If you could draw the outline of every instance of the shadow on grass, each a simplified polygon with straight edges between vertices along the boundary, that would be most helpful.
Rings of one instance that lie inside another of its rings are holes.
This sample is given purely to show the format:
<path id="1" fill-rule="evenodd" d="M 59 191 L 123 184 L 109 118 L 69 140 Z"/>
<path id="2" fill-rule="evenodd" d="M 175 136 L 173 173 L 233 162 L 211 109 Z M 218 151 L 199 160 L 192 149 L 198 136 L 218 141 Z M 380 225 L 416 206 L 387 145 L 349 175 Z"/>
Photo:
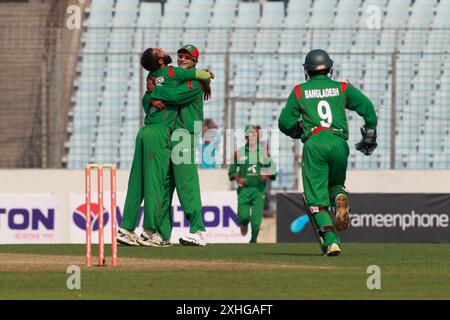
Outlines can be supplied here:
<path id="1" fill-rule="evenodd" d="M 293 252 L 288 253 L 284 253 L 276 252 L 277 253 L 271 252 L 263 252 L 259 254 L 261 254 L 265 255 L 280 256 L 290 256 L 309 257 L 319 257 L 323 256 L 323 254 L 317 253 L 291 253 Z"/>

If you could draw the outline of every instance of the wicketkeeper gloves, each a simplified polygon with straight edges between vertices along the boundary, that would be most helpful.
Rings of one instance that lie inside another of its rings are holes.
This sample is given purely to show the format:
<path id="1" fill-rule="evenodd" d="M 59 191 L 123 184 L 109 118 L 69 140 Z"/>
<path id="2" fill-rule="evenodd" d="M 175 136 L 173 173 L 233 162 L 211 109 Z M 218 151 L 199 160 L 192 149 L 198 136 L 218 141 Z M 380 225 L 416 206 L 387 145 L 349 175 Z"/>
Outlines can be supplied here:
<path id="1" fill-rule="evenodd" d="M 376 138 L 377 138 L 376 128 L 374 129 L 366 129 L 365 127 L 361 127 L 361 131 L 362 137 L 361 141 L 355 144 L 356 149 L 361 152 L 366 156 L 371 155 L 377 146 Z"/>
<path id="2" fill-rule="evenodd" d="M 301 121 L 302 120 L 298 120 L 292 132 L 291 132 L 289 136 L 294 139 L 301 139 L 301 136 L 303 132 L 303 127 Z"/>

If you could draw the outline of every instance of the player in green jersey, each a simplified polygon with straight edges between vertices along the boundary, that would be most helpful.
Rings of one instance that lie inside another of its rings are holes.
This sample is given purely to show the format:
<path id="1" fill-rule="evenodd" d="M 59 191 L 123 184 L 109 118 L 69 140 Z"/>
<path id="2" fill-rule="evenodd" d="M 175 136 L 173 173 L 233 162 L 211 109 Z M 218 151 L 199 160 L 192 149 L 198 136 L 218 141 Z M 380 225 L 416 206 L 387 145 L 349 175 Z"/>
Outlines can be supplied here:
<path id="1" fill-rule="evenodd" d="M 206 246 L 206 232 L 202 217 L 202 207 L 198 173 L 195 159 L 196 153 L 194 134 L 195 130 L 195 124 L 197 121 L 200 129 L 203 121 L 203 105 L 202 94 L 203 90 L 205 99 L 209 99 L 211 93 L 210 88 L 197 81 L 189 81 L 177 89 L 177 94 L 183 95 L 187 92 L 197 92 L 197 99 L 189 103 L 179 106 L 179 113 L 174 126 L 175 131 L 172 137 L 172 154 L 171 161 L 165 187 L 165 193 L 163 211 L 166 217 L 164 220 L 170 219 L 170 208 L 175 188 L 184 212 L 188 219 L 190 227 L 189 234 L 179 239 L 181 245 L 198 246 Z M 198 62 L 199 52 L 195 46 L 188 44 L 178 50 L 178 66 L 188 70 L 194 70 Z M 168 98 L 166 87 L 157 88 L 152 92 L 152 96 L 166 102 L 171 102 Z M 162 237 L 170 239 L 170 233 L 166 233 Z M 213 78 L 213 73 L 209 71 Z"/>
<path id="2" fill-rule="evenodd" d="M 238 211 L 237 215 L 241 228 L 241 234 L 246 235 L 248 231 L 248 224 L 251 223 L 251 238 L 250 243 L 256 243 L 262 220 L 266 190 L 266 186 L 268 179 L 274 180 L 276 175 L 276 170 L 267 149 L 259 142 L 259 128 L 254 125 L 247 125 L 245 129 L 246 139 L 246 145 L 234 153 L 233 163 L 229 165 L 228 176 L 231 181 L 235 180 L 238 184 L 237 195 L 238 193 Z"/>
<path id="3" fill-rule="evenodd" d="M 345 109 L 356 111 L 363 118 L 365 123 L 361 129 L 362 141 L 356 144 L 356 149 L 367 155 L 371 155 L 377 145 L 376 140 L 377 117 L 372 102 L 362 93 L 348 82 L 340 82 L 332 80 L 327 74 L 332 74 L 333 61 L 325 51 L 316 48 L 307 54 L 304 65 L 306 79 L 307 81 L 294 87 L 279 117 L 278 122 L 279 129 L 287 135 L 295 139 L 300 139 L 303 143 L 302 174 L 305 202 L 310 220 L 321 245 L 322 251 L 329 256 L 338 255 L 341 251 L 339 238 L 335 233 L 335 228 L 340 231 L 345 230 L 349 224 L 349 208 L 348 195 L 345 189 L 347 162 L 349 151 L 347 142 L 348 136 L 348 128 Z M 330 216 L 329 207 L 334 208 L 335 218 L 334 225 Z"/>
<path id="4" fill-rule="evenodd" d="M 177 96 L 176 103 L 169 103 L 161 110 L 151 94 L 147 92 L 142 99 L 145 116 L 144 121 L 145 125 L 138 133 L 136 140 L 135 153 L 129 179 L 127 194 L 121 226 L 118 231 L 118 242 L 128 245 L 143 245 L 164 246 L 171 245 L 160 235 L 166 233 L 171 227 L 170 221 L 163 219 L 162 209 L 164 193 L 163 188 L 169 167 L 171 148 L 170 137 L 179 109 L 177 103 L 185 104 L 196 99 L 196 94 Z M 202 70 L 189 70 L 168 66 L 171 61 L 170 57 L 160 48 L 148 48 L 141 57 L 141 65 L 150 72 L 148 79 L 154 86 L 166 86 L 174 89 L 184 82 L 192 80 L 200 80 L 209 85 L 210 74 Z M 144 231 L 138 239 L 134 232 L 136 226 L 140 205 L 144 198 Z"/>

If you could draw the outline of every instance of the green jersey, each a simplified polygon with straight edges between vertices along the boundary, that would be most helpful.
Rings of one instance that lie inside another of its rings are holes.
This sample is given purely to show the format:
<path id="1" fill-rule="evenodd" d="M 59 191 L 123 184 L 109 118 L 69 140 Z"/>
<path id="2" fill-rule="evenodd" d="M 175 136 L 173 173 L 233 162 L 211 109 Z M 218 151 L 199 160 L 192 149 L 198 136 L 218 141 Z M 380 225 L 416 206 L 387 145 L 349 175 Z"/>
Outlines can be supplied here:
<path id="1" fill-rule="evenodd" d="M 192 100 L 186 104 L 180 107 L 179 114 L 176 120 L 175 124 L 175 128 L 183 128 L 188 130 L 192 135 L 194 132 L 194 125 L 196 120 L 201 122 L 200 128 L 202 128 L 203 122 L 203 83 L 196 81 L 187 81 L 184 85 L 180 87 L 180 92 L 186 95 L 186 92 L 196 93 L 196 98 Z"/>
<path id="2" fill-rule="evenodd" d="M 288 100 L 280 115 L 278 123 L 281 131 L 288 135 L 294 130 L 297 122 L 301 117 L 303 132 L 301 139 L 304 143 L 313 133 L 323 129 L 330 130 L 336 135 L 348 140 L 348 127 L 345 109 L 356 111 L 361 116 L 364 118 L 366 129 L 374 129 L 377 125 L 377 118 L 373 104 L 365 95 L 348 82 L 342 82 L 334 81 L 326 75 L 313 76 L 309 81 L 296 86 L 289 95 Z"/>
<path id="3" fill-rule="evenodd" d="M 166 108 L 159 110 L 150 105 L 151 100 L 158 99 L 152 94 L 146 93 L 143 98 L 142 103 L 145 114 L 145 118 L 144 121 L 145 125 L 154 124 L 161 124 L 170 126 L 174 126 L 178 111 L 177 103 L 186 103 L 188 101 L 178 101 L 176 103 L 168 102 Z M 195 69 L 181 69 L 183 68 L 169 66 L 158 70 L 149 74 L 148 77 L 154 83 L 155 87 L 159 87 L 174 88 L 182 84 L 183 82 L 196 79 L 196 74 Z M 186 100 L 193 99 L 189 96 L 186 96 Z"/>
<path id="4" fill-rule="evenodd" d="M 233 180 L 237 176 L 244 178 L 247 180 L 244 187 L 265 187 L 266 183 L 262 178 L 261 174 L 275 176 L 277 171 L 272 168 L 272 161 L 267 151 L 263 152 L 263 155 L 259 154 L 259 147 L 252 151 L 251 152 L 248 143 L 246 145 L 235 152 L 233 162 L 229 167 L 228 174 L 230 180 Z"/>
<path id="5" fill-rule="evenodd" d="M 155 99 L 161 100 L 171 104 L 179 105 L 178 115 L 175 122 L 175 128 L 182 128 L 187 129 L 190 133 L 194 133 L 194 121 L 201 121 L 201 125 L 203 122 L 203 90 L 204 86 L 201 82 L 189 80 L 175 88 L 155 87 L 151 97 Z"/>
<path id="6" fill-rule="evenodd" d="M 155 87 L 151 97 L 155 99 L 162 100 L 168 103 L 179 105 L 179 111 L 178 116 L 175 122 L 175 128 L 181 128 L 186 129 L 193 134 L 195 121 L 200 121 L 201 125 L 203 122 L 203 96 L 204 84 L 199 81 L 193 81 L 189 80 L 175 88 Z M 194 68 L 189 70 L 195 70 Z"/>

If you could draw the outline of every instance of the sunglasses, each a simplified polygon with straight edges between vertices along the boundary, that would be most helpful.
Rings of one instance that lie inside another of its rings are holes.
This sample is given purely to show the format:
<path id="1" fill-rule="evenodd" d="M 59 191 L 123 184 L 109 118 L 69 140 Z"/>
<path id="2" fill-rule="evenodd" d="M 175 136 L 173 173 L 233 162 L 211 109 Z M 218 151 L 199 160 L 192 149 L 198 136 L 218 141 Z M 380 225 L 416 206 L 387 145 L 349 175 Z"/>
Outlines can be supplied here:
<path id="1" fill-rule="evenodd" d="M 178 54 L 178 58 L 181 59 L 190 60 L 195 62 L 198 60 L 193 57 L 187 54 Z"/>

